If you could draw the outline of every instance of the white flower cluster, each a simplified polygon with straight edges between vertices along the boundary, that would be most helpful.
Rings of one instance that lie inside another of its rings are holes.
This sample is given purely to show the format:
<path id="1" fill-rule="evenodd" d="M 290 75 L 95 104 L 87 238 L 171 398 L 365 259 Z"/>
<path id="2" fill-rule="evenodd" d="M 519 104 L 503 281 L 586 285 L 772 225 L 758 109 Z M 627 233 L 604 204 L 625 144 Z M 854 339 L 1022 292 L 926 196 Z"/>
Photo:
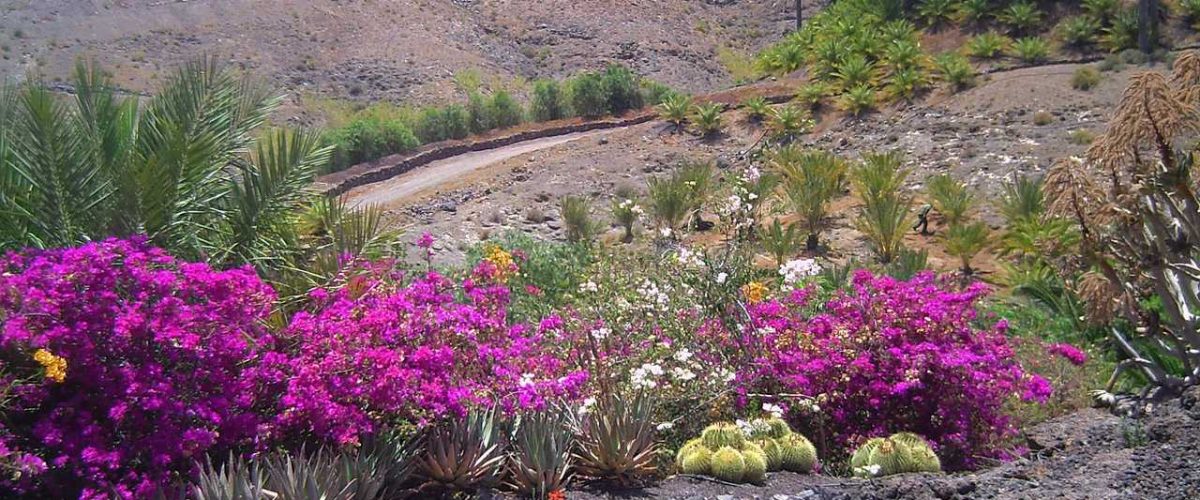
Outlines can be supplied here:
<path id="1" fill-rule="evenodd" d="M 658 386 L 657 378 L 661 377 L 665 373 L 660 365 L 651 363 L 645 363 L 633 371 L 631 377 L 631 384 L 634 388 L 643 389 L 652 389 Z"/>
<path id="2" fill-rule="evenodd" d="M 580 293 L 593 293 L 597 292 L 599 288 L 597 284 L 589 280 L 589 281 L 585 282 L 580 285 Z"/>
<path id="3" fill-rule="evenodd" d="M 814 399 L 803 399 L 797 402 L 796 406 L 802 410 L 808 413 L 819 413 L 821 408 Z"/>
<path id="4" fill-rule="evenodd" d="M 704 265 L 703 255 L 699 252 L 692 251 L 686 247 L 680 247 L 676 254 L 677 261 L 682 265 L 686 267 L 703 267 Z"/>
<path id="5" fill-rule="evenodd" d="M 764 434 L 770 432 L 770 425 L 765 420 L 757 419 L 749 421 L 738 419 L 735 423 L 747 437 L 756 434 Z"/>
<path id="6" fill-rule="evenodd" d="M 633 200 L 625 199 L 618 204 L 618 208 L 622 210 L 628 210 L 635 215 L 638 220 L 644 217 L 645 213 L 644 209 L 639 205 L 637 205 Z"/>
<path id="7" fill-rule="evenodd" d="M 670 294 L 673 290 L 670 285 L 663 285 L 661 288 L 657 283 L 645 278 L 636 291 L 642 299 L 642 307 L 648 314 L 652 315 L 655 311 L 663 313 L 668 312 L 669 308 Z"/>
<path id="8" fill-rule="evenodd" d="M 782 277 L 785 288 L 790 289 L 807 278 L 819 275 L 821 268 L 814 259 L 806 259 L 802 258 L 789 261 L 783 264 L 778 271 Z"/>
<path id="9" fill-rule="evenodd" d="M 602 341 L 609 336 L 612 332 L 611 328 L 602 327 L 600 328 L 593 329 L 590 333 L 593 339 L 597 341 Z"/>
<path id="10" fill-rule="evenodd" d="M 597 401 L 595 397 L 587 397 L 582 403 L 578 411 L 579 415 L 584 415 L 590 413 L 594 407 Z"/>
<path id="11" fill-rule="evenodd" d="M 517 384 L 522 387 L 525 387 L 534 385 L 534 375 L 531 373 L 523 373 Z"/>
<path id="12" fill-rule="evenodd" d="M 763 403 L 762 408 L 763 412 L 772 416 L 776 418 L 782 418 L 784 412 L 783 408 L 777 405 L 769 403 Z"/>

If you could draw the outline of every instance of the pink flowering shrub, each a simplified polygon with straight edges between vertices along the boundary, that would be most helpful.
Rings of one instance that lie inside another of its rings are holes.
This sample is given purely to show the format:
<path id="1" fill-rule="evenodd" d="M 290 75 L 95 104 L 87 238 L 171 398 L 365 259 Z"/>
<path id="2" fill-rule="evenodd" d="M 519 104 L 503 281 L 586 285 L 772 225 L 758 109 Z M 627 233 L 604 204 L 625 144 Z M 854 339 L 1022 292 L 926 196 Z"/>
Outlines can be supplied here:
<path id="1" fill-rule="evenodd" d="M 280 339 L 288 354 L 272 354 L 266 369 L 280 388 L 282 408 L 276 423 L 280 432 L 315 436 L 321 440 L 351 445 L 386 421 L 404 420 L 418 422 L 449 415 L 462 415 L 469 406 L 500 403 L 508 409 L 545 407 L 548 398 L 577 397 L 587 379 L 587 372 L 572 370 L 544 347 L 553 342 L 561 323 L 552 317 L 538 327 L 507 323 L 509 289 L 501 283 L 508 271 L 484 259 L 471 277 L 458 284 L 432 271 L 405 284 L 398 274 L 375 269 L 357 275 L 339 290 L 314 292 L 315 310 L 297 313 Z"/>
<path id="2" fill-rule="evenodd" d="M 20 482 L 0 486 L 0 490 L 40 488 L 42 497 L 147 498 L 156 489 L 189 469 L 196 458 L 252 441 L 260 424 L 259 391 L 251 375 L 262 349 L 271 347 L 272 338 L 262 325 L 271 310 L 276 294 L 248 268 L 218 271 L 204 264 L 180 262 L 140 240 L 109 240 L 78 247 L 7 254 L 0 262 L 0 359 L 8 372 L 28 378 L 33 382 L 16 386 L 0 442 L 0 455 L 17 448 L 41 457 L 35 464 L 27 454 L 13 459 L 31 473 L 42 472 L 35 485 L 27 472 Z"/>
<path id="3" fill-rule="evenodd" d="M 930 439 L 948 470 L 974 467 L 980 458 L 999 458 L 1016 431 L 1004 407 L 1016 396 L 1029 400 L 1044 401 L 1052 391 L 1047 381 L 1022 369 L 1008 343 L 1003 320 L 989 326 L 977 326 L 975 302 L 987 292 L 984 284 L 973 285 L 960 293 L 941 289 L 929 273 L 905 282 L 859 270 L 854 276 L 852 289 L 829 300 L 820 314 L 805 318 L 801 312 L 809 307 L 807 291 L 796 291 L 788 300 L 763 302 L 750 308 L 757 330 L 753 340 L 760 347 L 756 366 L 738 375 L 744 390 L 801 394 L 816 397 L 817 411 L 804 411 L 796 404 L 789 417 L 826 439 L 832 448 L 846 454 L 866 438 L 902 431 L 913 431 Z"/>

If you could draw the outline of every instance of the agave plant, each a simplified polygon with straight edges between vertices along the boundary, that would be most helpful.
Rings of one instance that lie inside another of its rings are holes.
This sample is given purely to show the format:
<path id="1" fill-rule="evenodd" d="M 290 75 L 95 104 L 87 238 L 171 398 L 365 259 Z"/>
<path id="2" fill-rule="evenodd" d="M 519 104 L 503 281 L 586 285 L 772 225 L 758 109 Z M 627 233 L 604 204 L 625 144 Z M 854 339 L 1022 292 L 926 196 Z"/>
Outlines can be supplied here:
<path id="1" fill-rule="evenodd" d="M 687 120 L 689 112 L 692 107 L 692 101 L 691 97 L 684 94 L 674 93 L 666 97 L 658 107 L 659 116 L 663 119 L 674 125 L 675 130 L 681 129 Z"/>
<path id="2" fill-rule="evenodd" d="M 374 500 L 378 496 L 386 478 L 381 474 L 375 476 L 359 477 L 351 474 L 359 471 L 344 467 L 344 458 L 323 450 L 311 455 L 306 455 L 303 450 L 297 454 L 287 453 L 278 453 L 266 459 L 265 466 L 268 472 L 267 489 L 280 498 L 303 500 L 323 500 L 332 498 L 362 500 Z"/>
<path id="3" fill-rule="evenodd" d="M 1092 319 L 1102 323 L 1117 314 L 1134 324 L 1137 337 L 1132 339 L 1116 326 L 1110 330 L 1113 341 L 1128 357 L 1120 362 L 1109 383 L 1109 391 L 1124 370 L 1139 370 L 1152 385 L 1176 391 L 1200 381 L 1200 238 L 1200 198 L 1196 195 L 1194 151 L 1175 149 L 1180 145 L 1195 144 L 1194 112 L 1200 99 L 1200 54 L 1188 52 L 1177 58 L 1172 76 L 1149 72 L 1133 76 L 1111 118 L 1108 130 L 1089 149 L 1084 159 L 1063 159 L 1052 166 L 1045 180 L 1048 213 L 1074 219 L 1082 237 L 1082 252 L 1091 271 L 1085 275 L 1080 286 Z M 1146 297 L 1158 298 L 1152 305 Z"/>
<path id="4" fill-rule="evenodd" d="M 574 441 L 569 412 L 563 409 L 531 413 L 521 416 L 516 423 L 509 462 L 509 483 L 520 493 L 537 498 L 544 498 L 552 492 L 561 491 L 566 484 L 571 466 Z"/>
<path id="5" fill-rule="evenodd" d="M 424 482 L 422 489 L 428 491 L 472 492 L 482 488 L 494 486 L 499 482 L 505 459 L 504 424 L 500 419 L 499 413 L 495 408 L 488 410 L 471 410 L 466 417 L 430 427 L 423 436 L 424 446 L 416 461 L 415 477 Z"/>
<path id="6" fill-rule="evenodd" d="M 655 461 L 658 450 L 653 419 L 655 404 L 649 395 L 640 392 L 632 396 L 624 396 L 613 393 L 606 393 L 599 397 L 590 411 L 576 418 L 573 425 L 578 441 L 574 455 L 576 467 L 580 475 L 595 479 L 610 481 L 625 487 L 635 486 L 655 476 L 657 472 Z"/>
<path id="7" fill-rule="evenodd" d="M 257 500 L 268 498 L 266 487 L 266 477 L 262 468 L 257 461 L 249 461 L 231 454 L 219 467 L 213 463 L 209 456 L 201 466 L 196 480 L 190 489 L 192 497 L 196 500 Z"/>
<path id="8" fill-rule="evenodd" d="M 710 102 L 709 103 L 694 104 L 692 113 L 693 117 L 693 122 L 701 136 L 706 137 L 718 134 L 721 130 L 722 125 L 721 114 L 723 107 L 720 103 Z"/>

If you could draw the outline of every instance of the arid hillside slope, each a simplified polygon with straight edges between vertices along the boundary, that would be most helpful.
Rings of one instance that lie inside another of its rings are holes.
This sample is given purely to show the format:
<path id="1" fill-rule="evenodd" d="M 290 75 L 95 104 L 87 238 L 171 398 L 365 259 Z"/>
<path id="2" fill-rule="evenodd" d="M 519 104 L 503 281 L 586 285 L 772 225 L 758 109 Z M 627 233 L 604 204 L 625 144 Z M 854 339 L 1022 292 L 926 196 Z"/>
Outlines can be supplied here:
<path id="1" fill-rule="evenodd" d="M 66 76 L 80 55 L 93 56 L 114 73 L 120 85 L 135 91 L 150 90 L 155 80 L 180 63 L 203 54 L 215 54 L 294 94 L 304 93 L 366 100 L 385 99 L 416 104 L 445 100 L 455 94 L 454 75 L 471 69 L 483 85 L 507 85 L 515 80 L 568 75 L 579 70 L 599 67 L 610 61 L 620 61 L 646 77 L 689 91 L 711 91 L 734 83 L 717 55 L 731 49 L 747 54 L 780 37 L 793 23 L 792 2 L 777 0 L 325 0 L 10 0 L 0 4 L 0 74 L 16 79 L 34 70 L 52 81 Z"/>

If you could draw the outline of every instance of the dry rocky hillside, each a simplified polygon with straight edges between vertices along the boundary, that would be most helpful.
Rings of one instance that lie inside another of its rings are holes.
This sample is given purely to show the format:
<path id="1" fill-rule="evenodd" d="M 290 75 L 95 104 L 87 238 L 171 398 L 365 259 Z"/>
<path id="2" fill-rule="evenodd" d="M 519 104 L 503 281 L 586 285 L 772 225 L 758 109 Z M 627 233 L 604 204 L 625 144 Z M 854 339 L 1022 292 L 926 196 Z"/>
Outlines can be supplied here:
<path id="1" fill-rule="evenodd" d="M 157 79 L 180 63 L 206 53 L 218 55 L 290 92 L 368 100 L 384 99 L 414 104 L 438 103 L 454 96 L 454 73 L 473 68 L 484 84 L 508 85 L 515 80 L 562 76 L 617 60 L 645 76 L 688 91 L 708 91 L 729 86 L 733 81 L 717 55 L 731 49 L 747 54 L 777 39 L 793 25 L 792 1 L 765 0 L 343 0 L 12 0 L 0 3 L 0 74 L 17 78 L 33 70 L 53 81 L 66 78 L 77 57 L 89 54 L 113 72 L 119 84 L 133 91 L 149 91 Z"/>

